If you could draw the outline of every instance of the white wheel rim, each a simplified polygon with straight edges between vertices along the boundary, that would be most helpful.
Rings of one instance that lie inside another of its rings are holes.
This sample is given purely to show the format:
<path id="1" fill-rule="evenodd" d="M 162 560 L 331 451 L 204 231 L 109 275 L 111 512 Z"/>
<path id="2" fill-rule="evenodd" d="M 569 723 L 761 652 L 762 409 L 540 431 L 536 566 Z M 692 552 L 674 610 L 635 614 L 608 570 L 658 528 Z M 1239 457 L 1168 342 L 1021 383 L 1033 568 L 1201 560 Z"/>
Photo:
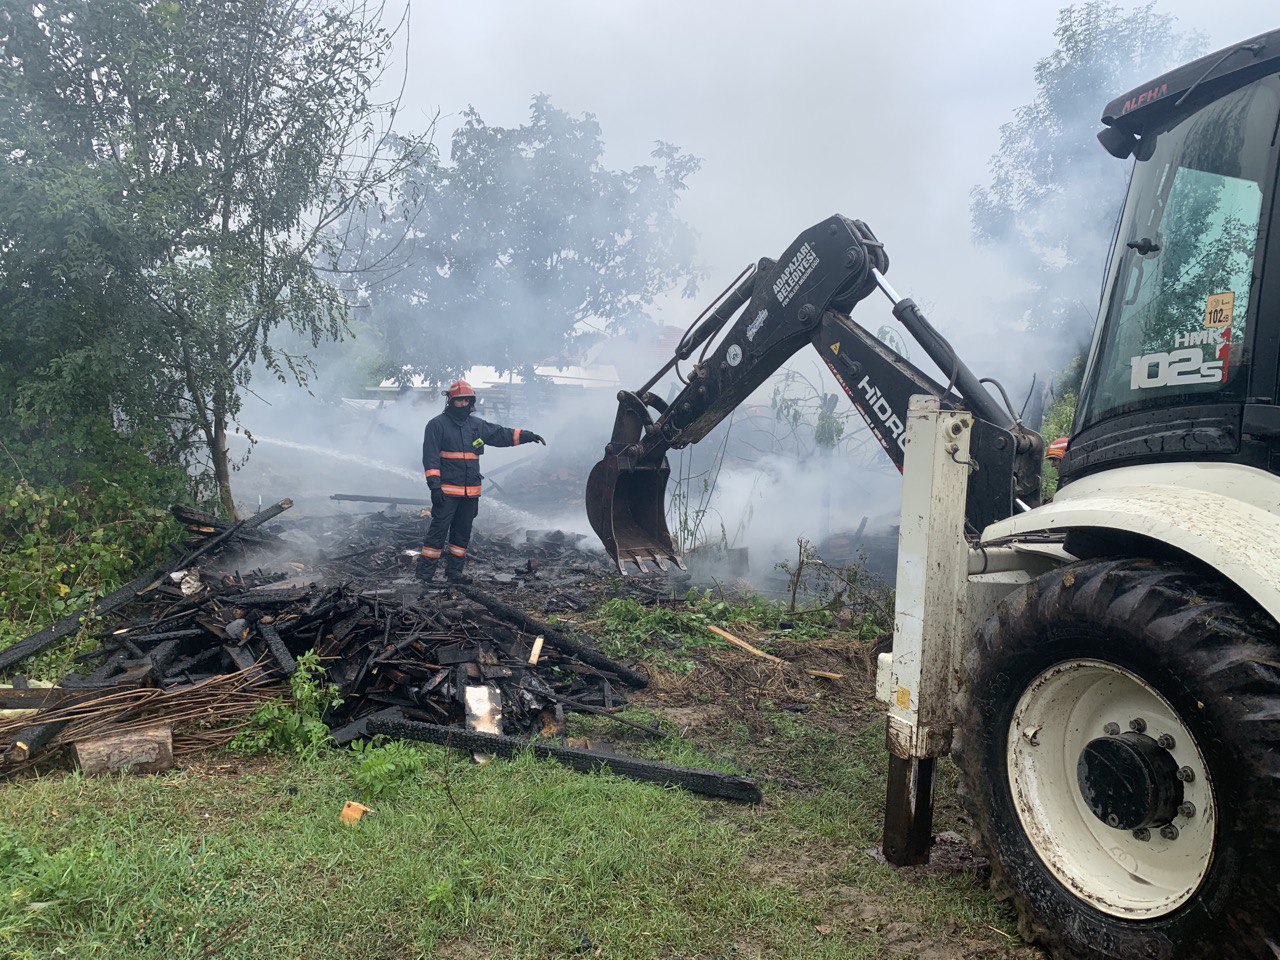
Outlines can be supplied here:
<path id="1" fill-rule="evenodd" d="M 1095 660 L 1069 660 L 1047 669 L 1030 684 L 1019 699 L 1008 731 L 1007 767 L 1014 806 L 1036 853 L 1054 876 L 1077 895 L 1105 914 L 1131 919 L 1150 919 L 1170 913 L 1194 895 L 1209 870 L 1214 848 L 1216 812 L 1208 769 L 1194 738 L 1168 702 L 1138 676 L 1112 664 Z M 1138 840 L 1132 831 L 1113 828 L 1100 821 L 1088 807 L 1077 783 L 1077 762 L 1085 745 L 1104 734 L 1104 725 L 1116 722 L 1124 732 L 1135 718 L 1145 721 L 1147 737 L 1172 736 L 1172 754 L 1179 767 L 1189 767 L 1195 779 L 1183 783 L 1183 800 L 1194 804 L 1195 815 L 1175 817 L 1176 840 L 1162 836 L 1159 827 L 1150 829 L 1150 840 Z"/>

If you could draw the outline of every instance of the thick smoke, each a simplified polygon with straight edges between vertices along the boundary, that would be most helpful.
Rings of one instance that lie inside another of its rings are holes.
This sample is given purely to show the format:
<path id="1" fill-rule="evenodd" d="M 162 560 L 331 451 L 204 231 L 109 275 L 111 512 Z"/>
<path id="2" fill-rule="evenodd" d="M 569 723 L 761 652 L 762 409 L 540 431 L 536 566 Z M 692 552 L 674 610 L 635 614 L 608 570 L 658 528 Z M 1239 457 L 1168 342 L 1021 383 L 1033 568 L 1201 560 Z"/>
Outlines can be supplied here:
<path id="1" fill-rule="evenodd" d="M 940 6 L 924 21 L 905 9 L 804 4 L 785 15 L 764 6 L 727 18 L 718 9 L 663 3 L 578 4 L 547 32 L 545 10 L 516 8 L 483 28 L 463 7 L 440 8 L 430 34 L 412 38 L 408 98 L 429 116 L 441 104 L 446 128 L 469 102 L 492 123 L 521 124 L 528 115 L 528 91 L 543 90 L 574 117 L 591 110 L 600 120 L 612 169 L 647 163 L 656 137 L 668 138 L 704 160 L 675 211 L 699 232 L 698 253 L 707 275 L 699 301 L 668 294 L 634 312 L 682 330 L 707 298 L 749 261 L 779 254 L 800 231 L 836 211 L 868 220 L 890 251 L 894 287 L 916 300 L 979 376 L 998 376 L 1020 407 L 1033 379 L 1079 349 L 1097 302 L 1109 226 L 1078 248 L 1053 251 L 1088 276 L 1068 291 L 1080 304 L 1079 324 L 1070 333 L 1030 331 L 1019 298 L 1026 290 L 1022 260 L 1044 252 L 1011 235 L 1000 247 L 978 247 L 970 239 L 969 189 L 989 180 L 988 160 L 999 148 L 999 127 L 1034 96 L 1033 67 L 1054 48 L 1055 9 L 1026 6 L 975 23 L 969 8 Z M 683 489 L 705 515 L 692 544 L 749 548 L 752 574 L 761 579 L 794 554 L 796 538 L 853 543 L 855 531 L 892 533 L 899 491 L 898 476 L 855 418 L 847 422 L 847 439 L 827 462 L 792 443 L 794 431 L 772 422 L 772 381 L 716 432 L 689 451 L 672 453 L 673 492 Z M 328 502 L 330 492 L 423 496 L 419 455 L 423 424 L 442 407 L 437 391 L 394 398 L 377 411 L 355 410 L 341 402 L 380 379 L 373 368 L 357 369 L 383 335 L 367 315 L 355 318 L 357 339 L 321 349 L 313 397 L 282 390 L 246 404 L 244 422 L 261 440 L 236 483 L 245 506 L 293 495 L 325 509 L 375 509 Z M 556 527 L 589 534 L 582 503 L 586 475 L 609 439 L 616 405 L 616 384 L 595 389 L 553 389 L 522 423 L 480 408 L 485 418 L 538 430 L 550 446 L 491 451 L 483 461 L 489 484 L 479 521 L 483 529 Z M 497 298 L 477 294 L 460 310 L 444 316 L 406 300 L 400 325 L 436 324 L 448 331 L 448 372 L 461 373 L 494 345 L 490 317 L 516 317 L 531 333 L 512 340 L 512 354 L 536 363 L 566 308 L 549 305 L 548 288 L 485 268 L 481 279 Z M 1127 167 L 1088 143 L 1088 161 L 1061 178 L 1059 199 L 1036 215 L 1067 224 L 1122 186 Z M 1203 8 L 1179 0 L 1166 5 L 1188 29 L 1209 28 L 1212 47 L 1262 31 L 1268 14 L 1253 4 L 1215 4 L 1212 24 Z M 631 348 L 610 359 L 623 388 L 635 389 L 666 357 L 643 325 Z M 888 326 L 907 344 L 911 360 L 945 382 L 875 296 L 855 309 L 854 319 L 874 333 Z M 621 69 L 620 50 L 663 49 L 662 69 Z M 734 71 L 707 50 L 754 51 L 751 69 Z M 803 352 L 795 363 L 826 394 L 839 389 Z M 1102 103 L 1082 104 L 1092 134 Z M 595 322 L 587 318 L 578 347 L 589 348 Z M 1150 71 L 1144 64 L 1121 87 L 1140 84 Z M 1047 221 L 1035 225 L 1046 236 L 1067 234 Z M 587 222 L 587 231 L 607 232 L 608 223 Z M 670 377 L 655 389 L 665 397 L 675 380 Z M 770 19 L 762 47 L 761 16 Z"/>

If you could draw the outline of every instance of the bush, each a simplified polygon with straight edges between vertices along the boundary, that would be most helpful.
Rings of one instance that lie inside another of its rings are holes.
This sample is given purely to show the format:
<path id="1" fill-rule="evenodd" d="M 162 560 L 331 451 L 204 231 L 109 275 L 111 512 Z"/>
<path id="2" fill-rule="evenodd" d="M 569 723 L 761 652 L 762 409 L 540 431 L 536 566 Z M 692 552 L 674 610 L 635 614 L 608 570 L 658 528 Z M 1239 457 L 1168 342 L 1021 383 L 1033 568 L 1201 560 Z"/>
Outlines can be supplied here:
<path id="1" fill-rule="evenodd" d="M 421 751 L 408 743 L 393 741 L 379 745 L 366 741 L 358 741 L 352 744 L 352 752 L 358 761 L 353 780 L 364 796 L 372 798 L 393 793 L 403 785 L 418 780 L 424 769 L 424 757 Z"/>
<path id="2" fill-rule="evenodd" d="M 331 744 L 330 729 L 322 718 L 326 711 L 341 704 L 336 687 L 325 682 L 325 671 L 315 650 L 309 650 L 297 658 L 297 669 L 290 679 L 290 697 L 262 705 L 251 715 L 248 728 L 232 741 L 231 748 L 250 753 L 273 752 L 295 755 L 308 760 L 314 759 Z"/>
<path id="3" fill-rule="evenodd" d="M 191 501 L 195 482 L 180 465 L 167 464 L 167 453 L 140 434 L 124 436 L 108 423 L 84 417 L 60 434 L 0 415 L 0 648 L 6 647 L 110 592 L 162 559 L 167 546 L 178 538 L 180 527 L 166 512 L 170 503 Z M 55 676 L 66 667 L 67 654 L 54 653 L 23 666 L 25 672 Z"/>
<path id="4" fill-rule="evenodd" d="M 38 488 L 23 480 L 0 482 L 0 612 L 0 649 L 82 607 L 131 579 L 138 569 L 158 563 L 168 545 L 176 540 L 181 529 L 161 505 L 134 494 L 129 488 L 113 483 L 75 487 L 53 484 Z"/>

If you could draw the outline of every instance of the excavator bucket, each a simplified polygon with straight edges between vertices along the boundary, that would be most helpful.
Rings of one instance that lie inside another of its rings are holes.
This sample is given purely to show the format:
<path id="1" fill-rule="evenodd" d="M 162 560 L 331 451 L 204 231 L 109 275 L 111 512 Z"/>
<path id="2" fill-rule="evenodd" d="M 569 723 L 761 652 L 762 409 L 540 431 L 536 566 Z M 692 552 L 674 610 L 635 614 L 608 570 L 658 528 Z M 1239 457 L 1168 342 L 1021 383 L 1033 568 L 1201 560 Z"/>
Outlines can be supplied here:
<path id="1" fill-rule="evenodd" d="M 665 492 L 670 470 L 664 459 L 659 467 L 624 467 L 617 456 L 607 454 L 590 472 L 586 492 L 586 506 L 589 522 L 622 573 L 627 573 L 625 562 L 634 562 L 640 572 L 647 572 L 649 562 L 666 571 L 669 561 L 684 569 L 685 565 L 677 553 L 667 526 L 665 514 Z"/>

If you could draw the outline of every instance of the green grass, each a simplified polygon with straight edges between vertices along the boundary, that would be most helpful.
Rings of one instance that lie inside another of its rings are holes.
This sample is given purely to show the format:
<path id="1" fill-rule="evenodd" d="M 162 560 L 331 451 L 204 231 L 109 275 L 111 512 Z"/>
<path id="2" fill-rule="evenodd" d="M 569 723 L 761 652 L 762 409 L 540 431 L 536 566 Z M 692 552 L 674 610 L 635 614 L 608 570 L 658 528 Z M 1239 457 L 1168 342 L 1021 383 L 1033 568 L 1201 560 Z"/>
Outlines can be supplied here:
<path id="1" fill-rule="evenodd" d="M 687 795 L 601 776 L 584 776 L 528 758 L 478 767 L 457 765 L 433 749 L 426 752 L 433 774 L 377 806 L 377 814 L 348 827 L 337 819 L 343 801 L 354 795 L 344 757 L 305 767 L 293 761 L 274 761 L 262 772 L 235 777 L 183 776 L 91 780 L 64 777 L 3 787 L 12 817 L 0 836 L 0 952 L 17 957 L 202 956 L 206 945 L 219 944 L 216 956 L 400 957 L 432 955 L 450 942 L 471 943 L 484 955 L 562 957 L 588 942 L 610 957 L 708 956 L 739 937 L 759 938 L 775 956 L 824 956 L 807 950 L 803 905 L 795 892 L 767 885 L 745 887 L 737 882 L 746 848 L 728 821 L 706 817 L 707 803 Z M 444 789 L 446 770 L 461 813 L 452 806 Z"/>
<path id="2" fill-rule="evenodd" d="M 615 598 L 600 604 L 591 622 L 594 644 L 607 655 L 622 659 L 640 659 L 652 666 L 682 674 L 692 671 L 697 666 L 699 650 L 726 648 L 730 646 L 707 630 L 708 623 L 731 630 L 742 626 L 772 632 L 793 639 L 827 639 L 835 632 L 861 639 L 875 636 L 875 614 L 871 613 L 836 628 L 836 618 L 830 610 L 818 609 L 790 613 L 784 603 L 757 596 L 718 598 L 708 592 L 691 591 L 682 601 L 672 604 L 646 605 L 630 598 Z"/>
<path id="3" fill-rule="evenodd" d="M 936 943 L 977 941 L 998 952 L 1003 942 L 986 926 L 1012 930 L 1012 921 L 972 878 L 893 870 L 868 856 L 878 841 L 883 778 L 882 729 L 876 722 L 854 737 L 826 736 L 802 718 L 783 713 L 769 717 L 774 732 L 765 744 L 728 736 L 712 755 L 684 742 L 660 742 L 649 751 L 669 761 L 725 768 L 741 747 L 765 752 L 767 804 L 757 808 L 719 802 L 604 775 L 582 775 L 530 757 L 475 766 L 437 748 L 423 748 L 421 770 L 372 804 L 377 812 L 350 826 L 338 821 L 342 802 L 362 796 L 353 781 L 361 758 L 333 751 L 310 763 L 287 757 L 249 759 L 219 754 L 217 764 L 241 764 L 240 772 L 90 779 L 67 774 L 0 785 L 7 816 L 0 830 L 0 955 L 18 959 L 51 957 L 409 957 L 834 958 L 890 956 L 899 919 Z M 769 784 L 773 772 L 808 785 L 790 792 Z"/>

